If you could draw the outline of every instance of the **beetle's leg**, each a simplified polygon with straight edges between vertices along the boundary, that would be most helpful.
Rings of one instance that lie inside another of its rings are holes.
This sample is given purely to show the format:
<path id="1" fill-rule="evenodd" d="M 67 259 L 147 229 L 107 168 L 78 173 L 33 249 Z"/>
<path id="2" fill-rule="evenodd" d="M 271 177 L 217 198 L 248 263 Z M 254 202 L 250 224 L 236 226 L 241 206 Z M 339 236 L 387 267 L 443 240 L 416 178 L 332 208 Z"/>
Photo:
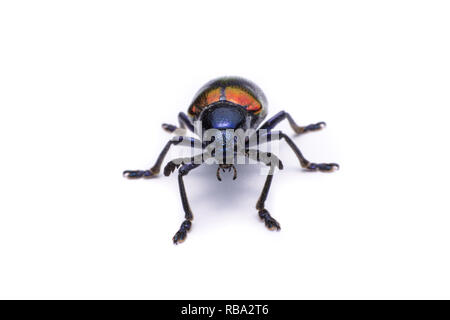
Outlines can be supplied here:
<path id="1" fill-rule="evenodd" d="M 178 129 L 185 130 L 186 126 L 190 131 L 194 132 L 194 127 L 188 116 L 185 113 L 181 112 L 178 114 L 179 126 L 179 127 L 174 126 L 176 125 L 166 124 L 167 123 L 162 124 L 162 128 L 167 131 L 171 133 Z"/>
<path id="2" fill-rule="evenodd" d="M 258 210 L 258 214 L 260 218 L 264 221 L 266 227 L 270 230 L 280 230 L 280 224 L 272 217 L 267 209 L 265 209 L 265 204 L 271 184 L 273 177 L 274 170 L 274 166 L 271 166 L 264 185 L 263 189 L 259 198 L 256 205 L 256 209 Z"/>
<path id="3" fill-rule="evenodd" d="M 179 136 L 180 137 L 175 137 L 171 140 L 169 140 L 158 157 L 154 165 L 148 170 L 127 170 L 123 172 L 123 175 L 128 178 L 133 179 L 144 177 L 145 178 L 150 178 L 156 176 L 160 171 L 161 165 L 171 146 L 174 145 L 190 146 L 192 148 L 203 148 L 200 140 L 191 137 Z"/>
<path id="4" fill-rule="evenodd" d="M 303 155 L 300 150 L 292 140 L 287 135 L 280 131 L 272 131 L 274 132 L 269 132 L 264 135 L 265 141 L 269 142 L 271 141 L 284 139 L 296 155 L 299 161 L 302 168 L 312 171 L 316 171 L 329 172 L 339 169 L 339 165 L 335 163 L 316 163 L 308 161 Z M 251 148 L 255 143 L 249 145 Z M 259 134 L 258 130 L 255 134 Z"/>
<path id="5" fill-rule="evenodd" d="M 256 207 L 259 216 L 264 222 L 266 226 L 269 230 L 280 230 L 280 226 L 278 222 L 273 218 L 265 207 L 265 201 L 266 201 L 271 184 L 275 167 L 277 167 L 281 170 L 283 169 L 283 165 L 281 161 L 273 154 L 265 152 L 259 150 L 249 149 L 245 155 L 250 158 L 259 162 L 262 162 L 270 167 L 263 189 L 259 198 L 257 202 Z"/>
<path id="6" fill-rule="evenodd" d="M 193 219 L 193 215 L 189 205 L 184 185 L 183 176 L 187 175 L 190 171 L 201 165 L 200 164 L 188 163 L 181 166 L 178 172 L 179 172 L 178 179 L 180 194 L 184 212 L 185 212 L 185 219 L 181 225 L 179 230 L 176 233 L 173 238 L 174 245 L 180 243 L 184 241 L 187 235 L 187 233 L 191 228 L 191 224 L 192 226 L 191 220 Z"/>
<path id="7" fill-rule="evenodd" d="M 272 130 L 277 124 L 286 119 L 288 120 L 290 125 L 295 132 L 295 133 L 299 134 L 304 133 L 311 131 L 316 131 L 321 129 L 326 126 L 326 122 L 320 122 L 313 124 L 312 124 L 305 126 L 298 126 L 293 119 L 288 113 L 284 111 L 281 111 L 275 115 L 264 123 L 259 129 L 264 129 L 268 131 Z"/>

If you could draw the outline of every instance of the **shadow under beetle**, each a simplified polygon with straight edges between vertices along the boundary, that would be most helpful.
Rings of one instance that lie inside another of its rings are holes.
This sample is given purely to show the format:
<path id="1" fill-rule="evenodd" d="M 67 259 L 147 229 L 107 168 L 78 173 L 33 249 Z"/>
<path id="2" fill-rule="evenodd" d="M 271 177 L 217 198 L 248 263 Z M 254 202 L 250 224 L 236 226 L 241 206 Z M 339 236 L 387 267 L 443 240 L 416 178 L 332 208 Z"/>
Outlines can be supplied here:
<path id="1" fill-rule="evenodd" d="M 201 154 L 188 158 L 179 158 L 168 162 L 164 169 L 164 175 L 168 176 L 178 167 L 178 181 L 182 204 L 185 214 L 185 219 L 173 238 L 174 245 L 184 241 L 192 224 L 193 215 L 189 205 L 184 184 L 183 177 L 209 159 L 214 158 L 220 163 L 217 172 L 217 179 L 221 181 L 220 170 L 234 170 L 233 180 L 237 174 L 234 164 L 239 155 L 271 166 L 256 206 L 259 216 L 270 230 L 280 230 L 280 225 L 270 214 L 264 205 L 272 182 L 274 167 L 283 168 L 282 164 L 275 155 L 260 151 L 258 147 L 261 143 L 284 139 L 289 146 L 296 155 L 302 168 L 307 170 L 329 172 L 339 168 L 337 163 L 315 163 L 307 160 L 296 145 L 287 135 L 280 131 L 272 131 L 277 124 L 286 119 L 296 134 L 300 134 L 321 129 L 325 126 L 324 122 L 302 126 L 298 126 L 289 114 L 283 110 L 259 126 L 266 116 L 268 111 L 266 97 L 259 87 L 246 79 L 235 77 L 223 77 L 211 81 L 204 85 L 197 93 L 188 109 L 188 115 L 182 112 L 178 115 L 179 127 L 168 124 L 161 125 L 165 130 L 179 135 L 167 142 L 153 167 L 148 170 L 128 170 L 123 172 L 124 176 L 131 179 L 142 178 L 152 178 L 159 174 L 163 160 L 172 145 L 182 145 L 204 150 Z M 243 144 L 238 148 L 237 137 L 229 134 L 230 130 L 240 130 L 252 130 L 252 134 L 245 137 Z M 184 133 L 186 128 L 198 135 L 201 140 L 178 133 Z M 209 140 L 205 138 L 205 133 L 213 130 L 219 133 Z M 216 148 L 211 149 L 214 141 Z"/>

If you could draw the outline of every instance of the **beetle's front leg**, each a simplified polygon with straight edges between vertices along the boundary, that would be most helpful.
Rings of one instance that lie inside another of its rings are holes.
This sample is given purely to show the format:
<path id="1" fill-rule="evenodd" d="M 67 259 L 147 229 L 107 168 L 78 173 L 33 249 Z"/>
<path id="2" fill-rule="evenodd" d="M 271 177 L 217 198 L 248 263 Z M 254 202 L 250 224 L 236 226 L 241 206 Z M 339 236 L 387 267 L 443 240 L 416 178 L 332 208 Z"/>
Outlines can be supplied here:
<path id="1" fill-rule="evenodd" d="M 263 189 L 256 205 L 256 209 L 258 210 L 258 214 L 260 218 L 264 221 L 266 227 L 270 230 L 277 230 L 277 231 L 281 229 L 280 224 L 272 217 L 267 209 L 265 209 L 265 204 L 271 184 L 273 177 L 274 170 L 273 166 L 271 166 L 264 185 Z"/>
<path id="2" fill-rule="evenodd" d="M 244 154 L 248 157 L 252 159 L 265 164 L 270 167 L 263 189 L 259 198 L 257 202 L 256 207 L 259 216 L 264 222 L 266 226 L 269 230 L 280 230 L 280 224 L 270 215 L 269 211 L 265 208 L 265 204 L 271 184 L 273 177 L 275 167 L 281 170 L 283 169 L 283 165 L 279 158 L 271 153 L 263 152 L 259 150 L 250 149 Z"/>
<path id="3" fill-rule="evenodd" d="M 189 205 L 184 185 L 183 176 L 187 175 L 191 170 L 196 168 L 201 164 L 188 163 L 190 164 L 185 164 L 181 166 L 179 170 L 178 179 L 180 194 L 184 212 L 185 212 L 185 219 L 176 233 L 173 238 L 173 243 L 176 244 L 183 242 L 186 239 L 187 233 L 191 228 L 192 225 L 191 220 L 193 219 L 193 215 Z"/>
<path id="4" fill-rule="evenodd" d="M 127 170 L 123 172 L 124 176 L 131 179 L 142 178 L 150 178 L 154 177 L 159 174 L 161 167 L 162 163 L 170 148 L 173 145 L 189 146 L 192 148 L 202 148 L 202 144 L 200 140 L 191 137 L 179 136 L 180 137 L 175 137 L 171 140 L 167 142 L 167 143 L 158 157 L 154 165 L 148 170 Z"/>

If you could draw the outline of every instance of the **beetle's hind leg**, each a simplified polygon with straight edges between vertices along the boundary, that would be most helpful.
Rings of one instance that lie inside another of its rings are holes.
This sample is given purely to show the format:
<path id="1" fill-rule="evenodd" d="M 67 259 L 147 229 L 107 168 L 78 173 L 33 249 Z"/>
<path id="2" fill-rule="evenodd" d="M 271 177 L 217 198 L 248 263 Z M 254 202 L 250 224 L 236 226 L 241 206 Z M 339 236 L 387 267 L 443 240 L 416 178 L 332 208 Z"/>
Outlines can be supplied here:
<path id="1" fill-rule="evenodd" d="M 194 127 L 192 123 L 186 114 L 182 112 L 180 112 L 178 116 L 179 123 L 179 127 L 175 126 L 175 125 L 163 123 L 162 128 L 166 131 L 172 133 L 177 129 L 185 131 L 186 127 L 191 131 L 194 132 Z"/>
<path id="2" fill-rule="evenodd" d="M 326 126 L 326 122 L 319 122 L 314 124 L 310 124 L 306 126 L 300 126 L 296 124 L 296 123 L 290 115 L 290 114 L 284 111 L 281 111 L 275 115 L 264 123 L 259 129 L 264 129 L 270 131 L 278 124 L 283 120 L 287 119 L 291 127 L 295 132 L 295 133 L 300 134 L 308 132 L 320 130 Z"/>

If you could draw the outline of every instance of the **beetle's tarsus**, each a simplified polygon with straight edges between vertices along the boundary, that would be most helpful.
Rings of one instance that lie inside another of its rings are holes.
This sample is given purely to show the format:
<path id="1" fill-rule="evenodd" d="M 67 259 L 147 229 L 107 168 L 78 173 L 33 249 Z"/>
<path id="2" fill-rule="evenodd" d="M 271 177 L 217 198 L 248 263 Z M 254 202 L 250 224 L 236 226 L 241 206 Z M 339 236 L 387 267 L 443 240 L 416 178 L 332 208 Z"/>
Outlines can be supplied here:
<path id="1" fill-rule="evenodd" d="M 123 176 L 129 179 L 147 178 L 151 178 L 156 176 L 159 174 L 151 169 L 149 170 L 127 170 L 123 172 Z"/>
<path id="2" fill-rule="evenodd" d="M 336 163 L 309 163 L 306 168 L 308 170 L 313 171 L 332 172 L 336 170 L 339 170 L 340 166 Z"/>
<path id="3" fill-rule="evenodd" d="M 162 126 L 162 128 L 166 131 L 170 133 L 174 132 L 174 131 L 178 128 L 174 125 L 163 123 Z"/>
<path id="4" fill-rule="evenodd" d="M 192 224 L 190 220 L 186 220 L 181 224 L 180 228 L 176 233 L 172 239 L 174 244 L 176 245 L 182 242 L 186 239 L 187 235 L 187 233 L 191 228 Z"/>
<path id="5" fill-rule="evenodd" d="M 186 131 L 187 130 L 183 127 L 178 127 L 174 125 L 165 123 L 163 123 L 162 126 L 162 128 L 166 131 L 170 133 L 175 133 L 180 135 L 184 135 Z"/>
<path id="6" fill-rule="evenodd" d="M 321 130 L 322 129 L 326 127 L 326 123 L 324 122 L 319 122 L 315 124 L 311 124 L 305 127 L 304 128 L 304 132 L 315 131 Z"/>
<path id="7" fill-rule="evenodd" d="M 263 209 L 258 212 L 259 217 L 264 221 L 265 225 L 268 229 L 272 231 L 275 230 L 279 231 L 281 229 L 280 225 L 270 214 L 266 209 Z"/>
<path id="8" fill-rule="evenodd" d="M 317 122 L 319 123 L 312 124 L 305 126 L 301 126 L 293 127 L 296 134 L 300 134 L 314 131 L 318 131 L 326 127 L 326 123 L 324 122 Z"/>

